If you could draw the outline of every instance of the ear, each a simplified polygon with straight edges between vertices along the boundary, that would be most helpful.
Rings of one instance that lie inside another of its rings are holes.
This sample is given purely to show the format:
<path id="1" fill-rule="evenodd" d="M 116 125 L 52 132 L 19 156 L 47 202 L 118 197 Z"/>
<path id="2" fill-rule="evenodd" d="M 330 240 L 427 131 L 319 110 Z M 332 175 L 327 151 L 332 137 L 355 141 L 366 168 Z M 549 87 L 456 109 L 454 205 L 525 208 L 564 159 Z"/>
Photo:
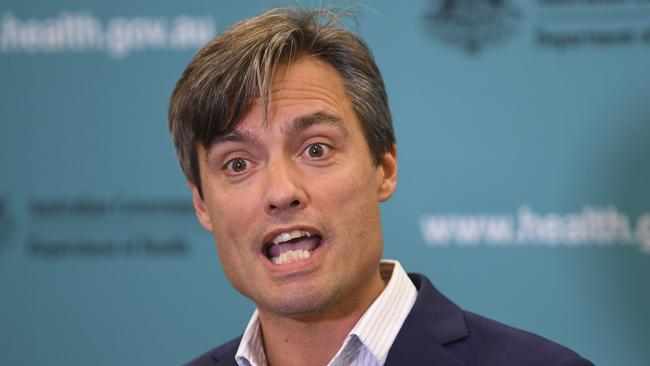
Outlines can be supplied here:
<path id="1" fill-rule="evenodd" d="M 379 178 L 378 197 L 380 202 L 383 202 L 387 200 L 391 197 L 395 190 L 397 182 L 397 177 L 398 169 L 396 156 L 397 154 L 397 149 L 394 143 L 391 148 L 384 154 L 378 166 Z"/>
<path id="2" fill-rule="evenodd" d="M 192 194 L 192 200 L 196 215 L 200 224 L 208 231 L 212 232 L 212 226 L 208 209 L 206 204 L 203 199 L 199 193 L 198 188 L 192 183 L 188 181 L 188 184 L 191 190 Z"/>

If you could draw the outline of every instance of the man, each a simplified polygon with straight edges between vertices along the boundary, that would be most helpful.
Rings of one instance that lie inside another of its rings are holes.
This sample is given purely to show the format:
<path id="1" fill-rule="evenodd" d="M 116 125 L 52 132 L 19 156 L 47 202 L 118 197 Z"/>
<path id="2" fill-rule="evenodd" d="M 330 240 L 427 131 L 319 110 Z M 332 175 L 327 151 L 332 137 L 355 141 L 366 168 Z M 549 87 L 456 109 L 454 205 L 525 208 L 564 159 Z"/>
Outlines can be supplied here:
<path id="1" fill-rule="evenodd" d="M 366 45 L 354 34 L 336 26 L 337 16 L 324 11 L 311 12 L 280 8 L 241 22 L 215 38 L 197 54 L 180 79 L 172 95 L 170 107 L 170 128 L 180 161 L 192 192 L 193 202 L 200 223 L 214 235 L 222 266 L 233 287 L 258 306 L 242 336 L 195 359 L 190 365 L 522 365 L 591 365 L 572 351 L 537 336 L 514 329 L 463 311 L 435 290 L 425 277 L 415 274 L 408 277 L 397 261 L 380 261 L 383 247 L 379 203 L 391 198 L 397 179 L 396 145 L 383 80 Z"/>

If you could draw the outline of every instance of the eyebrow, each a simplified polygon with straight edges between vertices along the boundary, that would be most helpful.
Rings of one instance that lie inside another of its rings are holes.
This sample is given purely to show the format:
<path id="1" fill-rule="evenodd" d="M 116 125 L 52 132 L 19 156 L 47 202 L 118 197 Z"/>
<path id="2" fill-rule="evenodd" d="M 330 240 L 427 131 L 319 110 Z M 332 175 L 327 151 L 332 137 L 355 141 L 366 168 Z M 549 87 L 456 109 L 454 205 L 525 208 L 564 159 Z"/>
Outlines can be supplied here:
<path id="1" fill-rule="evenodd" d="M 286 133 L 298 133 L 303 131 L 315 125 L 329 125 L 334 127 L 338 129 L 346 136 L 348 135 L 348 131 L 344 126 L 340 118 L 332 114 L 323 111 L 319 111 L 314 113 L 298 117 L 294 120 L 289 129 Z"/>
<path id="2" fill-rule="evenodd" d="M 340 118 L 327 112 L 321 111 L 295 118 L 288 128 L 283 132 L 290 135 L 299 133 L 306 130 L 311 127 L 317 125 L 330 125 L 340 130 L 344 136 L 348 137 L 348 131 L 344 126 Z M 215 138 L 209 143 L 207 150 L 209 151 L 221 143 L 230 142 L 236 142 L 260 144 L 259 136 L 248 131 L 244 130 L 245 131 L 234 131 Z"/>
<path id="3" fill-rule="evenodd" d="M 213 139 L 210 143 L 207 150 L 209 151 L 219 144 L 226 142 L 239 142 L 248 143 L 252 142 L 254 143 L 259 142 L 259 138 L 248 131 L 234 131 L 223 135 L 219 136 Z"/>

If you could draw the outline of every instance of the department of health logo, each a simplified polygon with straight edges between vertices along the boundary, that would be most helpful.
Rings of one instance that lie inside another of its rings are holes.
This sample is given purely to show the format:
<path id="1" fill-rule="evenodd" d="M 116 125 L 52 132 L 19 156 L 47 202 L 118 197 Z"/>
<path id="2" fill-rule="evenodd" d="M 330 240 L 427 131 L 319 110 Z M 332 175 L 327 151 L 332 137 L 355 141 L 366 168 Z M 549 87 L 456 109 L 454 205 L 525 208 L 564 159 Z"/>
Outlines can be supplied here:
<path id="1" fill-rule="evenodd" d="M 5 197 L 0 196 L 0 254 L 3 254 L 9 246 L 13 230 L 13 222 L 9 214 L 8 203 Z"/>
<path id="2" fill-rule="evenodd" d="M 521 15 L 519 9 L 507 0 L 434 0 L 432 9 L 425 14 L 427 28 L 434 37 L 450 45 L 462 47 L 468 54 L 476 54 L 488 45 L 498 44 L 503 42 L 517 32 Z"/>

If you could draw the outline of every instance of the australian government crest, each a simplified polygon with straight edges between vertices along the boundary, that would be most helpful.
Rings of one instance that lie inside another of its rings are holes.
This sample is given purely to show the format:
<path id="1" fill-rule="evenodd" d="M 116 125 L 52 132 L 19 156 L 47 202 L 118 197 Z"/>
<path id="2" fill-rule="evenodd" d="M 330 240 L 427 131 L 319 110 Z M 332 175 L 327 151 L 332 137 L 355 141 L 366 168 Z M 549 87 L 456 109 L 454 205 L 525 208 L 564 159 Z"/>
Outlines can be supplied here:
<path id="1" fill-rule="evenodd" d="M 470 54 L 477 54 L 487 46 L 501 44 L 517 33 L 521 17 L 521 10 L 508 0 L 433 0 L 431 8 L 425 14 L 426 25 L 430 34 L 436 39 L 448 45 L 460 47 Z"/>

